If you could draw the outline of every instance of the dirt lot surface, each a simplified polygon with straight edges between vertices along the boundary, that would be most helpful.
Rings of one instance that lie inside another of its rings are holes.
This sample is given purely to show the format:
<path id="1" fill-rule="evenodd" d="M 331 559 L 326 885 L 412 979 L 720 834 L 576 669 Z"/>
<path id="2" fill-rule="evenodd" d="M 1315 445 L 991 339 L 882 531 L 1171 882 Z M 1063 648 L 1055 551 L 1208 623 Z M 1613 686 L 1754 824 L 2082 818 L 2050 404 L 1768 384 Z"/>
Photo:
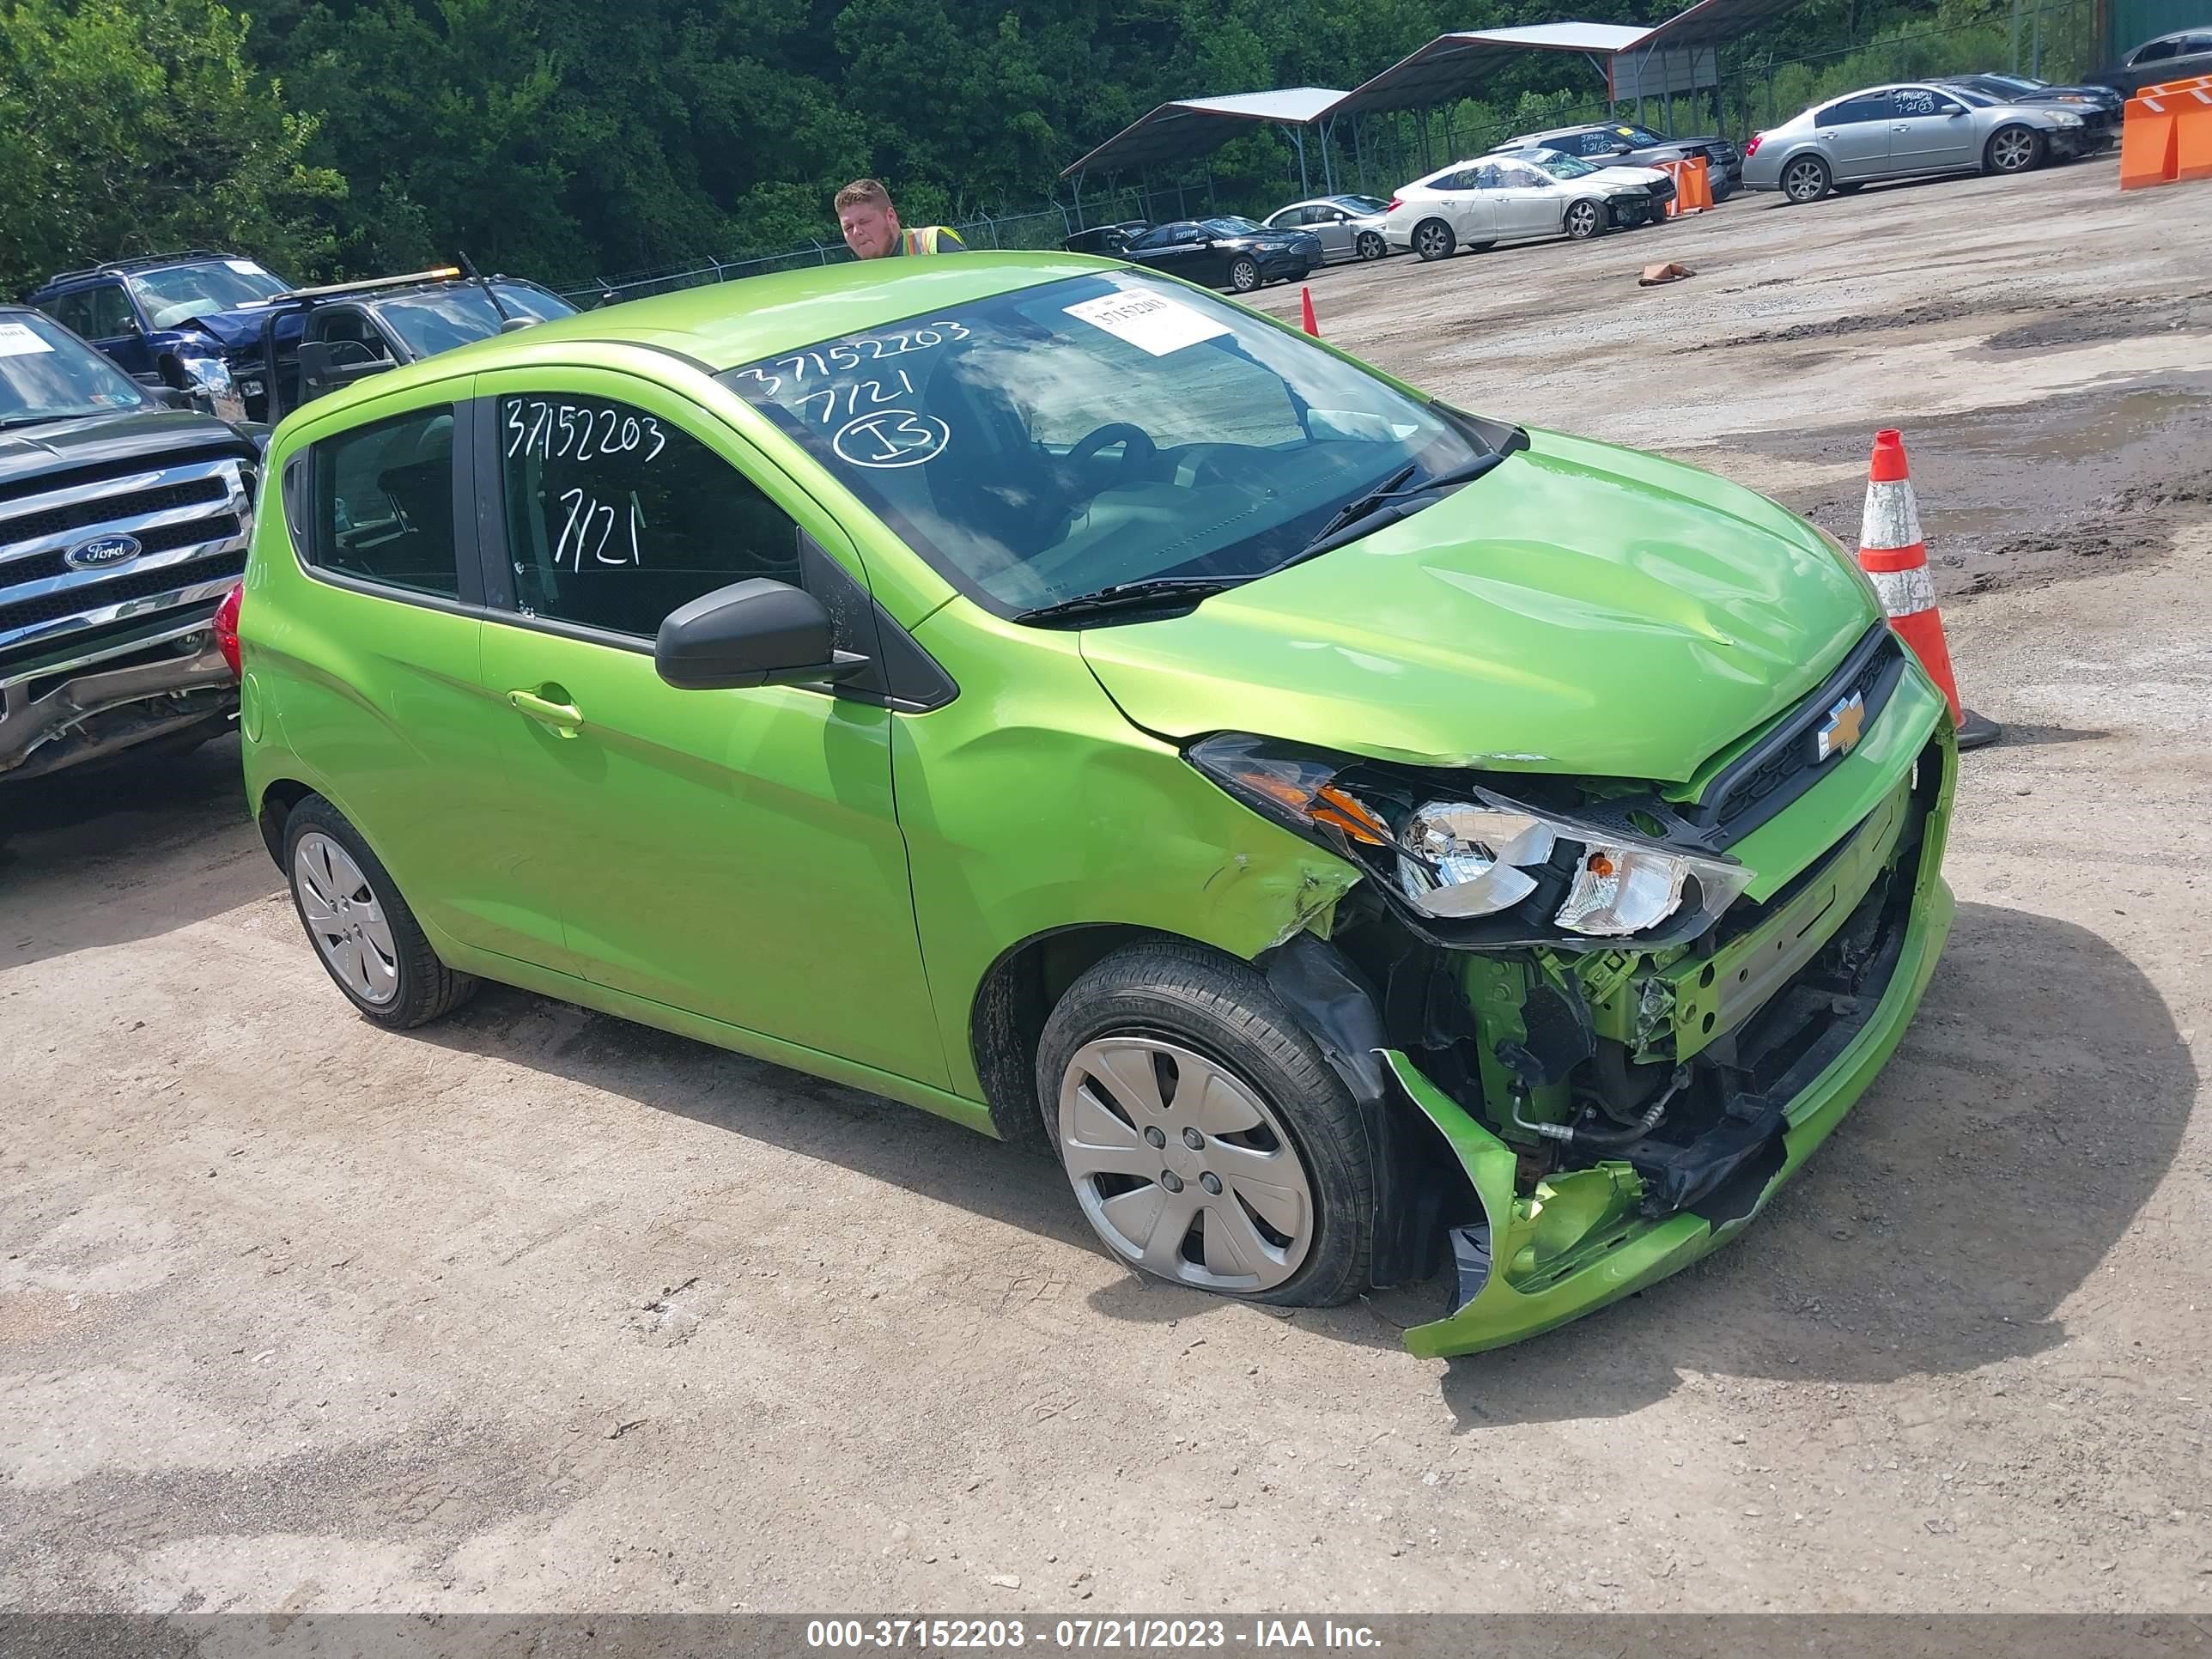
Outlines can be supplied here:
<path id="1" fill-rule="evenodd" d="M 2008 724 L 2004 744 L 1968 757 L 1949 866 L 1961 915 L 1918 1024 L 1857 1112 L 1741 1243 L 1678 1279 L 1519 1350 L 1443 1364 L 1407 1358 L 1396 1328 L 1428 1316 L 1438 1286 L 1288 1318 L 1130 1279 L 1094 1249 L 1055 1171 L 921 1114 L 529 995 L 491 988 L 453 1022 L 402 1038 L 355 1019 L 317 968 L 239 799 L 235 744 L 1 799 L 0 1606 L 210 1609 L 2212 1609 L 2212 1205 L 2203 1060 L 2212 1022 L 2212 184 L 2121 197 L 2110 160 L 2029 177 L 1880 190 L 1804 210 L 1738 199 L 1705 218 L 1595 242 L 1322 273 L 1310 284 L 1328 336 L 1479 410 L 1662 449 L 1722 471 L 1853 537 L 1871 432 L 1905 428 L 1968 702 Z M 1671 256 L 1698 276 L 1641 290 L 1635 268 Z"/>

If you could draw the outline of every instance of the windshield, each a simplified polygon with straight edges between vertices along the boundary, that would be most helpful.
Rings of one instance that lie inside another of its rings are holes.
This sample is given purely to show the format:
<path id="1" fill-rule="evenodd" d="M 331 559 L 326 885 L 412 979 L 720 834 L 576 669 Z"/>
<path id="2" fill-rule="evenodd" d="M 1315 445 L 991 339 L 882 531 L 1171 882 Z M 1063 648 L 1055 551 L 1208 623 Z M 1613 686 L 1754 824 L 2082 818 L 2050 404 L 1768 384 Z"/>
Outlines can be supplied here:
<path id="1" fill-rule="evenodd" d="M 225 258 L 127 274 L 125 279 L 153 330 L 171 328 L 198 314 L 232 310 L 287 290 L 288 284 L 251 260 Z"/>
<path id="2" fill-rule="evenodd" d="M 1993 107 L 2001 100 L 1971 88 L 1954 85 L 1944 88 L 1944 91 L 1971 107 Z"/>
<path id="3" fill-rule="evenodd" d="M 1563 179 L 1578 178 L 1592 174 L 1601 170 L 1584 161 L 1559 152 L 1546 150 L 1527 152 L 1525 158 L 1553 176 Z"/>
<path id="4" fill-rule="evenodd" d="M 1250 219 L 1231 216 L 1223 216 L 1203 221 L 1205 228 L 1219 235 L 1233 236 L 1246 234 L 1261 230 L 1264 228 Z"/>
<path id="5" fill-rule="evenodd" d="M 1295 557 L 1340 509 L 1410 466 L 1431 477 L 1489 453 L 1432 408 L 1243 308 L 1133 270 L 1066 278 L 844 337 L 730 371 L 720 377 L 793 438 L 957 588 L 1003 616 L 1160 576 L 1247 579 Z"/>
<path id="6" fill-rule="evenodd" d="M 1389 204 L 1386 199 L 1368 196 L 1346 196 L 1336 199 L 1349 210 L 1365 215 L 1382 214 L 1388 210 Z"/>
<path id="7" fill-rule="evenodd" d="M 35 312 L 0 313 L 0 428 L 148 407 L 152 401 L 105 357 L 57 323 Z"/>
<path id="8" fill-rule="evenodd" d="M 501 316 L 480 286 L 472 283 L 374 302 L 374 310 L 416 357 L 427 356 L 497 334 L 501 325 Z M 495 282 L 492 284 L 509 315 L 535 322 L 574 314 L 574 307 L 549 292 L 532 286 Z"/>

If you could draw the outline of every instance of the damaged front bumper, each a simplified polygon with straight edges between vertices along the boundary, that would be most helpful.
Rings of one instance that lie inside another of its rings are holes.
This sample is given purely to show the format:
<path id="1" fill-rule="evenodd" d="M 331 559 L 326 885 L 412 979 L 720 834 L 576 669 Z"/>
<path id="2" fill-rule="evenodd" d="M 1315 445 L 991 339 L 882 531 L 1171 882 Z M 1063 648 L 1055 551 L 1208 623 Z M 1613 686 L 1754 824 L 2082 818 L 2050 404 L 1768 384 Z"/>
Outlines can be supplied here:
<path id="1" fill-rule="evenodd" d="M 1708 953 L 1626 979 L 1613 1026 L 1637 1057 L 1703 1069 L 1734 1092 L 1694 1140 L 1677 1147 L 1643 1141 L 1607 1157 L 1528 1178 L 1529 1151 L 1500 1137 L 1399 1048 L 1383 1054 L 1403 1094 L 1444 1137 L 1482 1212 L 1448 1228 L 1458 1279 L 1449 1314 L 1406 1333 L 1407 1348 L 1427 1357 L 1476 1352 L 1538 1334 L 1649 1285 L 1696 1261 L 1739 1233 L 1843 1119 L 1899 1044 L 1931 976 L 1953 919 L 1954 899 L 1939 873 L 1956 767 L 1948 726 L 1937 728 L 1890 792 L 1814 869 L 1769 904 L 1757 926 Z M 1837 991 L 1837 953 L 1850 963 L 1849 987 Z"/>

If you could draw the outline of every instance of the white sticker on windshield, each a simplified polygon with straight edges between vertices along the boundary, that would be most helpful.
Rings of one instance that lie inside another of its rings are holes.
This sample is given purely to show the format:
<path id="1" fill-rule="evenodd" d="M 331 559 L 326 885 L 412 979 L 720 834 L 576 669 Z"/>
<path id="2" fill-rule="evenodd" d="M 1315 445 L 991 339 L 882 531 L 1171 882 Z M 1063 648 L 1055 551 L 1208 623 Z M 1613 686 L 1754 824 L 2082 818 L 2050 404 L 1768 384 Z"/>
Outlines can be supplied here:
<path id="1" fill-rule="evenodd" d="M 0 357 L 23 356 L 52 352 L 54 347 L 26 325 L 19 323 L 0 323 Z"/>
<path id="2" fill-rule="evenodd" d="M 1066 313 L 1139 347 L 1153 356 L 1163 356 L 1201 341 L 1229 334 L 1230 327 L 1179 301 L 1157 294 L 1126 291 L 1066 307 Z"/>
<path id="3" fill-rule="evenodd" d="M 248 260 L 228 259 L 223 262 L 228 268 L 239 274 L 249 276 L 260 276 L 268 274 L 257 263 Z"/>

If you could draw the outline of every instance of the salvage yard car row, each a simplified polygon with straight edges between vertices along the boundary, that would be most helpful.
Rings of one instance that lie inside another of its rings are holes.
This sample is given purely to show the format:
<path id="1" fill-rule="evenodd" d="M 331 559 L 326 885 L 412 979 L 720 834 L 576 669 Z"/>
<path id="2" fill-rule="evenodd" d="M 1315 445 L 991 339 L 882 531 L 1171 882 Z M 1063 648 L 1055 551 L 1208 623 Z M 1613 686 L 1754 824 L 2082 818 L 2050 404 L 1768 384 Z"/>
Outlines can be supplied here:
<path id="1" fill-rule="evenodd" d="M 1298 282 L 1328 262 L 1375 260 L 1409 250 L 1428 262 L 1511 242 L 1559 237 L 1576 241 L 1662 222 L 1678 193 L 1671 167 L 1702 161 L 1715 206 L 1742 189 L 1778 192 L 1798 205 L 1881 181 L 1950 172 L 2019 173 L 2094 153 L 2117 137 L 2121 98 L 2106 86 L 2057 86 L 2017 76 L 1975 75 L 1864 88 L 1820 104 L 1738 148 L 1717 135 L 1674 138 L 1634 122 L 1599 122 L 1519 135 L 1494 146 L 1486 155 L 1450 162 L 1404 185 L 1389 199 L 1343 193 L 1293 202 L 1260 222 L 1229 216 L 1152 226 L 1139 221 L 1088 228 L 1066 239 L 1067 251 L 1103 253 L 1242 295 L 1277 281 Z"/>

